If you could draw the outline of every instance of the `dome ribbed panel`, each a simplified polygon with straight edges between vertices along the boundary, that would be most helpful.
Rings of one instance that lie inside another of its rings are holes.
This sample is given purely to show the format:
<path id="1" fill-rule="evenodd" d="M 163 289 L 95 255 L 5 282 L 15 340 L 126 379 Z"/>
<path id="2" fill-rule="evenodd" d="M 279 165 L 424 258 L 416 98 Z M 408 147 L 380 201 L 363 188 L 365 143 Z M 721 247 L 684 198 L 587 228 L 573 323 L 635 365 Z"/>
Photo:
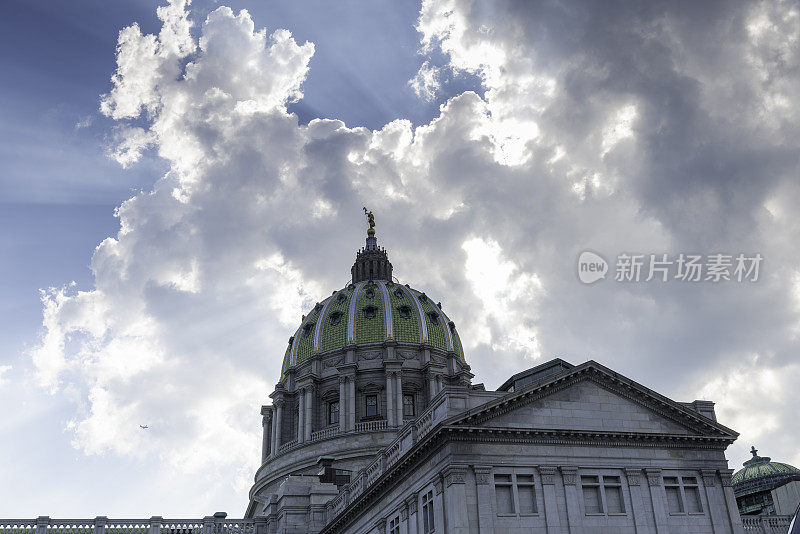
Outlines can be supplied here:
<path id="1" fill-rule="evenodd" d="M 385 323 L 384 304 L 380 289 L 376 284 L 372 285 L 365 283 L 359 290 L 355 316 L 356 344 L 382 342 L 385 340 Z M 367 318 L 366 308 L 373 307 L 374 316 Z"/>
<path id="2" fill-rule="evenodd" d="M 347 342 L 348 311 L 353 290 L 347 288 L 334 295 L 326 313 L 323 318 L 319 344 L 319 351 L 324 352 L 345 346 Z M 332 319 L 335 314 L 340 314 L 338 324 L 333 324 Z M 340 296 L 345 296 L 344 300 L 340 300 Z"/>
<path id="3" fill-rule="evenodd" d="M 759 462 L 741 469 L 734 474 L 731 480 L 733 485 L 754 480 L 759 478 L 780 475 L 787 475 L 800 474 L 800 469 L 785 463 L 777 462 Z"/>
<path id="4" fill-rule="evenodd" d="M 421 343 L 422 339 L 419 326 L 419 316 L 405 288 L 398 284 L 392 284 L 390 287 L 387 283 L 387 290 L 390 300 L 393 322 L 394 338 L 396 342 Z M 405 318 L 400 308 L 407 307 L 409 314 Z"/>
<path id="5" fill-rule="evenodd" d="M 320 319 L 320 315 L 325 305 L 321 305 L 315 307 L 309 315 L 298 333 L 299 339 L 293 360 L 293 365 L 296 365 L 309 358 L 313 353 L 313 349 L 316 325 Z"/>
<path id="6" fill-rule="evenodd" d="M 448 346 L 448 337 L 446 334 L 449 328 L 445 319 L 436 305 L 433 304 L 429 298 L 421 302 L 427 327 L 428 337 L 428 343 L 433 347 L 446 351 L 451 350 Z M 435 319 L 431 319 L 431 313 L 435 314 Z"/>

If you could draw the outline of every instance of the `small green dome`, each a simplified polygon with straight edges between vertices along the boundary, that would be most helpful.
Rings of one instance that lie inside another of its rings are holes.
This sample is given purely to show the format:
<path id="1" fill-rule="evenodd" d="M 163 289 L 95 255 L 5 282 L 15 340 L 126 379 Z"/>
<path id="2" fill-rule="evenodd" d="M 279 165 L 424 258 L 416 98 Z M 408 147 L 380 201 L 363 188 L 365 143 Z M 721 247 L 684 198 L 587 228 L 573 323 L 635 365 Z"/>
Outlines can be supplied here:
<path id="1" fill-rule="evenodd" d="M 453 352 L 464 362 L 462 345 L 454 324 L 439 306 L 423 293 L 408 286 L 385 280 L 353 282 L 316 305 L 304 319 L 289 343 L 284 357 L 282 373 L 314 355 L 342 349 L 351 345 L 380 344 L 391 340 L 399 344 L 425 345 L 447 352 Z"/>
<path id="2" fill-rule="evenodd" d="M 751 451 L 754 457 L 744 462 L 743 468 L 734 473 L 731 481 L 738 494 L 737 486 L 741 487 L 746 484 L 748 486 L 758 482 L 771 482 L 781 478 L 788 477 L 795 475 L 800 475 L 800 469 L 785 463 L 771 461 L 771 457 L 761 457 L 757 455 L 757 450 L 752 446 Z"/>

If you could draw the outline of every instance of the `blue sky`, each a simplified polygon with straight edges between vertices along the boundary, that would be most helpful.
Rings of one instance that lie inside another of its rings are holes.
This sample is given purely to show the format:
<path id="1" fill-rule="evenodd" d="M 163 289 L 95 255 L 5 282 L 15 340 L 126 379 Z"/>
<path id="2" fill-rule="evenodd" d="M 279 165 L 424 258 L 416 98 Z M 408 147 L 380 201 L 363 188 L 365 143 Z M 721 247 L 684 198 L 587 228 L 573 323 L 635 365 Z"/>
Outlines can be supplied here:
<path id="1" fill-rule="evenodd" d="M 220 509 L 239 516 L 258 456 L 259 408 L 275 384 L 285 343 L 311 305 L 343 284 L 363 235 L 362 205 L 375 211 L 381 243 L 389 249 L 397 277 L 441 299 L 461 330 L 476 380 L 494 388 L 513 373 L 556 355 L 576 364 L 590 357 L 676 400 L 713 399 L 720 420 L 743 434 L 728 455 L 737 468 L 751 444 L 776 459 L 800 464 L 796 435 L 784 431 L 794 420 L 800 315 L 798 133 L 798 9 L 790 2 L 583 5 L 429 0 L 425 2 L 175 2 L 163 2 L 15 2 L 0 21 L 0 275 L 3 297 L 0 320 L 0 403 L 9 407 L 2 435 L 0 478 L 18 482 L 0 489 L 0 516 L 201 516 Z M 574 263 L 582 250 L 593 250 L 611 260 L 620 253 L 762 253 L 765 263 L 758 284 L 578 283 Z"/>

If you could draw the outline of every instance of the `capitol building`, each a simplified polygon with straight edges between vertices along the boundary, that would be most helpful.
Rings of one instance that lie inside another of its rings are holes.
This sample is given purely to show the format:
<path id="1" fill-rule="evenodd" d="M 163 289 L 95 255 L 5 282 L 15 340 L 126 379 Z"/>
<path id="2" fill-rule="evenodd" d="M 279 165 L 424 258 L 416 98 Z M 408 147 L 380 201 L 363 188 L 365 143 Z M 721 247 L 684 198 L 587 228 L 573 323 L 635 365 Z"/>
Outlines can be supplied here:
<path id="1" fill-rule="evenodd" d="M 159 516 L 138 520 L 108 519 L 58 520 L 43 516 L 33 520 L 0 520 L 0 534 L 453 534 L 524 533 L 561 534 L 784 533 L 800 495 L 800 469 L 755 454 L 735 475 L 724 454 L 739 434 L 717 421 L 713 401 L 674 401 L 592 360 L 580 363 L 554 359 L 510 376 L 497 390 L 488 390 L 474 379 L 456 323 L 434 296 L 395 279 L 386 249 L 378 246 L 371 213 L 367 213 L 370 225 L 364 247 L 357 252 L 349 283 L 309 309 L 285 347 L 280 378 L 270 396 L 272 403 L 261 407 L 263 435 L 260 467 L 256 471 L 244 519 L 229 519 L 224 512 L 194 520 L 168 520 Z"/>
<path id="2" fill-rule="evenodd" d="M 246 516 L 264 522 L 268 533 L 428 534 L 433 533 L 668 533 L 744 533 L 725 451 L 738 433 L 717 422 L 712 401 L 676 402 L 596 362 L 570 363 L 558 358 L 515 374 L 494 392 L 475 382 L 455 322 L 432 295 L 395 279 L 386 249 L 378 246 L 372 219 L 364 247 L 357 252 L 350 283 L 314 305 L 289 339 L 271 405 L 261 407 L 263 429 L 262 462 L 255 475 Z"/>

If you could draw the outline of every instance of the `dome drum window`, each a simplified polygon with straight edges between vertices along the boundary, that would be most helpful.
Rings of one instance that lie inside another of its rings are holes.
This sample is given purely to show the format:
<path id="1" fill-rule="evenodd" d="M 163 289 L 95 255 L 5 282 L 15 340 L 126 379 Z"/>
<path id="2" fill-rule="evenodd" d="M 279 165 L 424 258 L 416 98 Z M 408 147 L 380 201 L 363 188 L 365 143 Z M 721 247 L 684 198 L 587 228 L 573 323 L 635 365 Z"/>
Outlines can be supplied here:
<path id="1" fill-rule="evenodd" d="M 342 303 L 347 299 L 347 297 L 344 293 L 340 293 L 337 298 L 337 303 L 341 304 Z"/>
<path id="2" fill-rule="evenodd" d="M 371 319 L 375 317 L 377 313 L 377 307 L 370 305 L 363 308 L 364 317 L 367 319 Z"/>
<path id="3" fill-rule="evenodd" d="M 329 318 L 331 326 L 335 326 L 339 324 L 343 315 L 343 313 L 339 311 L 334 311 L 330 314 Z"/>
<path id="4" fill-rule="evenodd" d="M 404 292 L 399 288 L 397 288 L 393 293 L 396 298 L 400 299 L 404 298 Z"/>
<path id="5" fill-rule="evenodd" d="M 411 318 L 411 308 L 406 305 L 402 305 L 404 306 L 399 306 L 397 309 L 399 313 L 401 318 L 407 319 Z"/>
<path id="6" fill-rule="evenodd" d="M 439 325 L 439 316 L 436 312 L 432 311 L 427 314 L 431 322 L 435 325 Z"/>
<path id="7" fill-rule="evenodd" d="M 310 336 L 313 331 L 315 326 L 315 322 L 309 322 L 304 325 L 302 331 L 303 329 L 303 336 L 305 337 Z"/>

